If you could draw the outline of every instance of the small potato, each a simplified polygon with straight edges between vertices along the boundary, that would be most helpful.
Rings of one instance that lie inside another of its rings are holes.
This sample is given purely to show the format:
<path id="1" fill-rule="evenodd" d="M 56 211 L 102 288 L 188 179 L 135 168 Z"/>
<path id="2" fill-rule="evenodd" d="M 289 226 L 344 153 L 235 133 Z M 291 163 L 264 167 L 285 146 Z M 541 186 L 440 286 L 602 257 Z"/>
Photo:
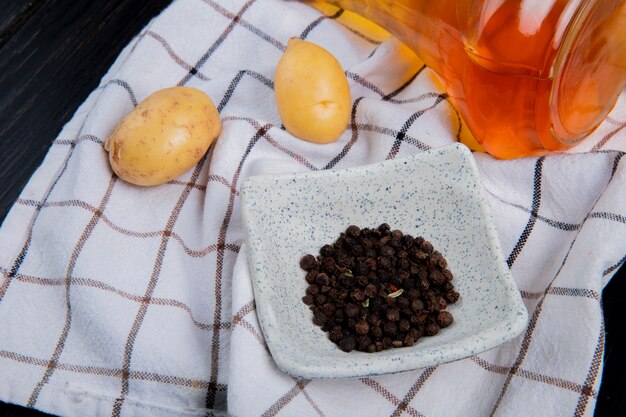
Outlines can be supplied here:
<path id="1" fill-rule="evenodd" d="M 337 140 L 346 128 L 350 118 L 351 104 L 349 85 L 342 67 L 333 55 L 318 45 L 292 37 L 288 43 L 288 47 L 278 63 L 275 74 L 275 93 L 278 112 L 288 132 L 301 139 L 317 143 L 327 143 Z"/>
<path id="2" fill-rule="evenodd" d="M 221 129 L 221 123 L 218 111 L 209 97 L 201 91 L 190 87 L 173 87 L 160 90 L 147 97 L 122 119 L 111 136 L 106 141 L 104 147 L 109 153 L 109 161 L 114 172 L 125 181 L 138 185 L 147 186 L 161 184 L 176 178 L 194 166 L 202 157 L 219 134 Z"/>

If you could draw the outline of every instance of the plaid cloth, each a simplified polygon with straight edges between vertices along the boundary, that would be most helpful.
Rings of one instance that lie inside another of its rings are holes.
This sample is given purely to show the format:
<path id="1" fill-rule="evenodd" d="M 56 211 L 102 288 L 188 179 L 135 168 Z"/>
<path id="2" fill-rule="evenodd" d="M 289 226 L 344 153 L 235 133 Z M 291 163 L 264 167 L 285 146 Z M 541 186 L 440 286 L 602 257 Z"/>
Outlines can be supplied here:
<path id="1" fill-rule="evenodd" d="M 496 349 L 449 364 L 392 375 L 344 380 L 301 380 L 281 373 L 272 362 L 258 324 L 242 238 L 238 188 L 245 177 L 262 173 L 303 171 L 353 166 L 406 155 L 450 143 L 469 134 L 435 78 L 399 41 L 330 5 L 317 10 L 298 2 L 271 0 L 177 0 L 136 37 L 51 146 L 47 156 L 12 209 L 0 232 L 0 399 L 67 416 L 193 416 L 229 414 L 235 416 L 518 416 L 592 416 L 601 377 L 604 334 L 600 295 L 603 287 L 623 262 L 626 245 L 626 166 L 621 162 L 626 146 L 626 95 L 594 136 L 568 154 L 503 161 L 475 152 L 506 257 L 530 314 L 529 328 L 517 338 Z M 102 144 L 122 116 L 153 91 L 172 85 L 190 85 L 204 90 L 214 99 L 223 119 L 223 133 L 205 158 L 181 178 L 159 187 L 138 188 L 117 179 L 111 172 Z M 297 140 L 281 129 L 273 94 L 273 71 L 291 36 L 304 38 L 330 49 L 347 71 L 353 99 L 351 124 L 338 142 L 321 146 Z"/>

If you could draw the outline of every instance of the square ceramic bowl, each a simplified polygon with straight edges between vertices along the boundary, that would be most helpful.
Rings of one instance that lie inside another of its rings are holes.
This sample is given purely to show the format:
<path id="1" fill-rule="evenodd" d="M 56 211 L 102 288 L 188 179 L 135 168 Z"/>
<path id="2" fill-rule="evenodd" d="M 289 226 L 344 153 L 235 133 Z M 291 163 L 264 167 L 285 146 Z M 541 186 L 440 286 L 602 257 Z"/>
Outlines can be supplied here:
<path id="1" fill-rule="evenodd" d="M 460 359 L 495 347 L 517 336 L 527 325 L 527 312 L 503 257 L 473 156 L 464 145 L 455 144 L 403 158 L 354 168 L 306 173 L 257 176 L 248 178 L 241 188 L 242 209 L 249 263 L 260 324 L 273 358 L 280 369 L 294 376 L 310 378 L 340 378 L 400 372 Z M 309 253 L 316 255 L 323 244 L 332 243 L 351 223 L 361 227 L 375 227 L 387 222 L 392 228 L 427 239 L 443 254 L 454 277 L 453 283 L 462 298 L 447 308 L 454 315 L 454 323 L 434 337 L 424 337 L 411 347 L 395 348 L 376 353 L 344 352 L 329 340 L 326 333 L 312 323 L 312 313 L 302 300 L 306 288 L 305 273 L 298 264 L 302 256 Z"/>

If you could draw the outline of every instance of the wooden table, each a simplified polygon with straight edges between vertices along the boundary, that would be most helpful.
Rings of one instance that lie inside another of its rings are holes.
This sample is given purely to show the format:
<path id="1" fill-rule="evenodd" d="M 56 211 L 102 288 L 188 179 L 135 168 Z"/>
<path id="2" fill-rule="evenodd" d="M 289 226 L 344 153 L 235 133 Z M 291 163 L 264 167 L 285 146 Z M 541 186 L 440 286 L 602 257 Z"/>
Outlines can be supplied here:
<path id="1" fill-rule="evenodd" d="M 58 0 L 2 0 L 0 17 L 0 223 L 34 171 L 42 161 L 52 141 L 80 104 L 94 88 L 123 47 L 144 27 L 147 22 L 169 4 L 170 0 L 136 1 L 132 0 L 84 1 Z M 605 312 L 606 332 L 605 367 L 595 416 L 626 416 L 626 378 L 622 377 L 621 370 L 626 367 L 626 338 L 623 330 L 626 280 L 626 267 L 623 266 L 604 291 L 602 300 Z M 0 402 L 0 417 L 45 416 L 40 413 Z"/>

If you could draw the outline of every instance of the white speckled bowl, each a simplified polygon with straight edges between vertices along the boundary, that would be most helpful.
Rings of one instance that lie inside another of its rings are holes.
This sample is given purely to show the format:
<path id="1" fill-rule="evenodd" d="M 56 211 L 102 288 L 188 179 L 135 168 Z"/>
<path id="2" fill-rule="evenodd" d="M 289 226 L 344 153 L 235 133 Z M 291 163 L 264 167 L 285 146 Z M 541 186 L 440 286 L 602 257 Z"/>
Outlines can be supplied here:
<path id="1" fill-rule="evenodd" d="M 295 376 L 310 378 L 335 378 L 382 374 L 409 370 L 455 360 L 493 348 L 519 335 L 527 324 L 527 312 L 503 257 L 473 157 L 465 145 L 456 144 L 399 159 L 355 168 L 296 174 L 267 175 L 248 178 L 241 189 L 243 218 L 258 316 L 262 330 L 273 357 L 280 369 Z M 344 352 L 328 340 L 326 333 L 312 323 L 312 314 L 301 299 L 306 290 L 305 272 L 299 268 L 299 258 L 308 253 L 318 255 L 320 247 L 335 240 L 351 223 L 363 227 L 376 227 L 383 222 L 412 235 L 427 238 L 444 256 L 454 277 L 453 282 L 462 298 L 448 308 L 455 318 L 454 324 L 433 337 L 422 337 L 413 347 L 397 348 L 376 353 Z"/>

